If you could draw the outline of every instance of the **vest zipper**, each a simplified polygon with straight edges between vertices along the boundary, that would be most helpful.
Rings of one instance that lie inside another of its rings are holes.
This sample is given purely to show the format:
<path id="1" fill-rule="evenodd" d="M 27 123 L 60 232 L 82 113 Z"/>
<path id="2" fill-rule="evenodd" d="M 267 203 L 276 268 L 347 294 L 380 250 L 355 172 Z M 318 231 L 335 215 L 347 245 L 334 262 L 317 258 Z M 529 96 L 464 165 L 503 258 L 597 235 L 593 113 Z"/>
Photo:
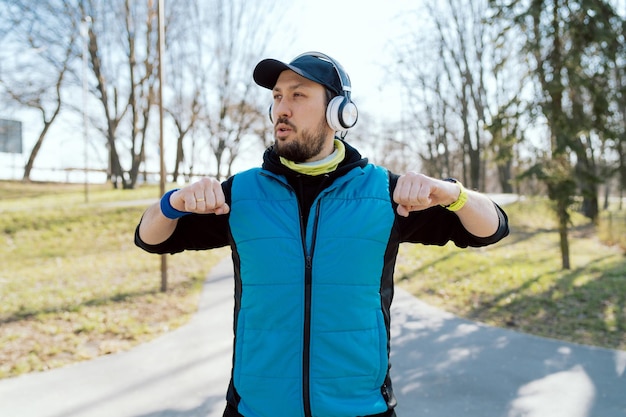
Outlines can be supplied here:
<path id="1" fill-rule="evenodd" d="M 303 397 L 304 413 L 305 417 L 312 417 L 310 398 L 310 345 L 311 323 L 311 308 L 312 286 L 312 268 L 313 256 L 315 247 L 320 209 L 320 201 L 318 200 L 316 206 L 312 234 L 313 232 L 310 250 L 306 246 L 306 228 L 303 223 L 302 231 L 303 245 L 305 252 L 305 290 L 304 323 L 303 336 L 304 340 L 303 353 Z"/>
<path id="2" fill-rule="evenodd" d="M 312 417 L 310 398 L 310 344 L 311 322 L 311 304 L 313 256 L 316 242 L 319 216 L 321 204 L 320 197 L 318 196 L 315 209 L 311 246 L 307 249 L 306 238 L 307 226 L 302 215 L 302 209 L 299 201 L 298 204 L 303 252 L 305 257 L 305 294 L 303 338 L 304 339 L 302 364 L 303 376 L 303 384 L 302 388 L 304 413 L 304 417 Z M 293 192 L 293 188 L 272 176 L 262 173 L 264 175 L 277 181 L 283 186 Z M 308 217 L 311 218 L 311 210 Z"/>

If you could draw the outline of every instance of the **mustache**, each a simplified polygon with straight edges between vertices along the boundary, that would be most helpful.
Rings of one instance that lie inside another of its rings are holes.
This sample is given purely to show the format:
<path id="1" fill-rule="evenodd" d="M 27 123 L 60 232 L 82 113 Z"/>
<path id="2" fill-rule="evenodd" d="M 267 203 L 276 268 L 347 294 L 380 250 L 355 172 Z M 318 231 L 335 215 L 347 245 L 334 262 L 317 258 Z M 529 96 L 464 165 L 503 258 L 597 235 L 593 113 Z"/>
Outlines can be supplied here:
<path id="1" fill-rule="evenodd" d="M 279 117 L 274 125 L 275 127 L 279 124 L 284 124 L 288 126 L 293 129 L 295 129 L 296 128 L 294 124 L 291 123 L 288 119 L 284 117 Z"/>

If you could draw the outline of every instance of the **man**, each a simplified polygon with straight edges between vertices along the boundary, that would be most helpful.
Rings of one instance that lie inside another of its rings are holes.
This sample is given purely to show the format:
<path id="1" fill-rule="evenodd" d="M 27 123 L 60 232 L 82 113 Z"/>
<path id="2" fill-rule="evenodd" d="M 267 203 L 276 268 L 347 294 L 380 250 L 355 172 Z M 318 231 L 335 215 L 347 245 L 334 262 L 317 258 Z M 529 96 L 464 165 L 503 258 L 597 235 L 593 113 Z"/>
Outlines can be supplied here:
<path id="1" fill-rule="evenodd" d="M 395 401 L 389 376 L 390 307 L 393 295 L 393 271 L 400 242 L 442 245 L 451 240 L 459 247 L 482 246 L 497 242 L 508 234 L 507 218 L 503 211 L 484 195 L 464 189 L 458 181 L 434 179 L 411 171 L 401 176 L 369 163 L 355 149 L 334 135 L 347 130 L 357 122 L 356 106 L 350 99 L 349 77 L 337 62 L 321 53 L 306 53 L 287 64 L 273 59 L 262 60 L 253 71 L 256 83 L 273 91 L 271 114 L 276 142 L 264 154 L 263 167 L 236 174 L 222 183 L 210 177 L 165 194 L 160 202 L 148 208 L 136 230 L 135 244 L 152 253 L 168 253 L 231 246 L 235 272 L 234 348 L 232 373 L 224 416 L 267 417 L 394 416 Z"/>

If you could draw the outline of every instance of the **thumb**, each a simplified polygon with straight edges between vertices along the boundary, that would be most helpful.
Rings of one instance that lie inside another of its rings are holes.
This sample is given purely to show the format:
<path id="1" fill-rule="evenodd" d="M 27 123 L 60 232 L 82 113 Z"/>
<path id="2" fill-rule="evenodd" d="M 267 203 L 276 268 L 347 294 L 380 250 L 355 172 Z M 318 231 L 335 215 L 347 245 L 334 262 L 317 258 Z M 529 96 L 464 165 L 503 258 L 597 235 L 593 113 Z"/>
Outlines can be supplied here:
<path id="1" fill-rule="evenodd" d="M 407 217 L 408 217 L 409 213 L 409 209 L 407 206 L 401 205 L 399 204 L 397 207 L 397 212 L 400 216 Z"/>
<path id="2" fill-rule="evenodd" d="M 222 215 L 227 214 L 230 212 L 230 208 L 228 204 L 224 203 L 223 205 L 215 209 L 214 214 L 218 215 Z"/>

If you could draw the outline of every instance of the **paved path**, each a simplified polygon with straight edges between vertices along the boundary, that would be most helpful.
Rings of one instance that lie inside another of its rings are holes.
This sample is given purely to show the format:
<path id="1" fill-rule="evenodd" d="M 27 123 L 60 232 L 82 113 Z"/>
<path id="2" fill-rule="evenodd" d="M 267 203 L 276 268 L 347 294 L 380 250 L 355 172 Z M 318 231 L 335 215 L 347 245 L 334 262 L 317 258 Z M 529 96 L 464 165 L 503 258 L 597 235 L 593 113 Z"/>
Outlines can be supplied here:
<path id="1" fill-rule="evenodd" d="M 626 417 L 626 352 L 599 349 L 529 336 L 464 320 L 425 304 L 398 288 L 392 310 L 392 375 L 399 404 L 397 409 L 399 417 L 450 417 L 462 415 L 468 417 Z M 233 288 L 231 262 L 226 260 L 213 270 L 208 278 L 199 311 L 187 325 L 130 351 L 42 373 L 35 373 L 0 381 L 0 417 L 220 417 L 224 407 L 224 395 L 229 378 L 231 360 Z"/>

